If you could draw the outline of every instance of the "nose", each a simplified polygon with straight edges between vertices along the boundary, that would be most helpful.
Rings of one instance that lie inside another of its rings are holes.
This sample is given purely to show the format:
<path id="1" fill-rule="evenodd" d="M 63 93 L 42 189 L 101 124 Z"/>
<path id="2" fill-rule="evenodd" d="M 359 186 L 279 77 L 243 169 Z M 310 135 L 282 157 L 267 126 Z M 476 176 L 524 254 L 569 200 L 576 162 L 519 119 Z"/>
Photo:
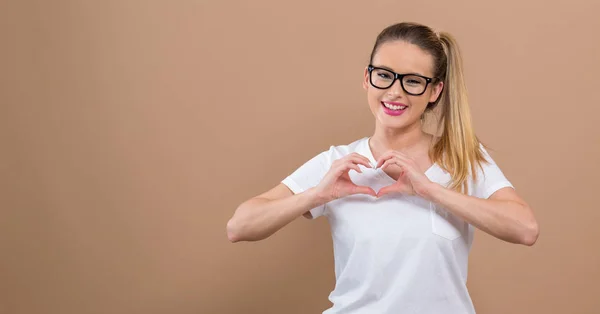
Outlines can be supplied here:
<path id="1" fill-rule="evenodd" d="M 396 97 L 400 95 L 404 95 L 404 91 L 401 85 L 401 82 L 398 78 L 388 89 L 388 93 L 391 97 L 392 96 Z"/>

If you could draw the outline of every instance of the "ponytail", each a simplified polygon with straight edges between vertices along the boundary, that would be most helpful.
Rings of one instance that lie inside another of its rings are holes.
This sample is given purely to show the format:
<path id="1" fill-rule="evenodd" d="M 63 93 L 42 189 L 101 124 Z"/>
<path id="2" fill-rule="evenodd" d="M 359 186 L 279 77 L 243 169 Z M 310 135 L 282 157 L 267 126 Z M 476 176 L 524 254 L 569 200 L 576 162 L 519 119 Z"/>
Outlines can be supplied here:
<path id="1" fill-rule="evenodd" d="M 442 112 L 439 124 L 443 131 L 440 139 L 434 146 L 430 156 L 432 160 L 438 162 L 445 171 L 450 172 L 452 179 L 448 188 L 465 193 L 469 193 L 468 182 L 469 174 L 475 182 L 477 175 L 476 167 L 486 160 L 480 146 L 480 142 L 474 132 L 463 71 L 462 60 L 458 46 L 453 36 L 444 32 L 440 32 L 439 37 L 447 59 L 446 66 L 445 85 L 440 99 Z"/>

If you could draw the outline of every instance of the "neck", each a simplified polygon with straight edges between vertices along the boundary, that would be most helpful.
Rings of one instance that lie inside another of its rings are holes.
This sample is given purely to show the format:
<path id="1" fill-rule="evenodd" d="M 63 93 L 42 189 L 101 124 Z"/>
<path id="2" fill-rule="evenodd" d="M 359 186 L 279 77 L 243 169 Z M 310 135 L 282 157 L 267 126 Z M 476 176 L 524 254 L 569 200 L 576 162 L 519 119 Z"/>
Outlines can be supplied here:
<path id="1" fill-rule="evenodd" d="M 402 152 L 409 152 L 430 141 L 426 140 L 431 136 L 423 131 L 420 123 L 416 123 L 403 129 L 384 128 L 377 126 L 374 134 L 371 138 L 371 143 L 376 150 L 381 151 L 394 150 Z"/>

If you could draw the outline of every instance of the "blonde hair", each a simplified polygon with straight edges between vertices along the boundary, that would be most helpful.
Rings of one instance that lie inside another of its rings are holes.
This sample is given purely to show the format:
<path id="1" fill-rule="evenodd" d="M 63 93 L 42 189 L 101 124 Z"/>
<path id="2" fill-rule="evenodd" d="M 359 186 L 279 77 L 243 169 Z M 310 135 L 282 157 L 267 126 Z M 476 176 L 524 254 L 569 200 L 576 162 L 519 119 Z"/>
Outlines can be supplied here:
<path id="1" fill-rule="evenodd" d="M 469 177 L 477 181 L 477 166 L 481 167 L 481 163 L 489 162 L 484 158 L 483 145 L 474 132 L 463 71 L 462 59 L 458 45 L 453 36 L 446 32 L 435 33 L 431 28 L 421 24 L 404 22 L 392 25 L 384 29 L 378 36 L 371 54 L 370 62 L 372 62 L 377 49 L 385 42 L 397 40 L 405 41 L 418 46 L 423 50 L 432 55 L 434 60 L 434 83 L 444 82 L 444 86 L 441 94 L 436 101 L 428 104 L 426 111 L 431 111 L 440 104 L 441 113 L 438 128 L 442 128 L 442 135 L 429 152 L 431 160 L 436 163 L 451 175 L 451 181 L 448 188 L 467 194 L 469 190 Z"/>

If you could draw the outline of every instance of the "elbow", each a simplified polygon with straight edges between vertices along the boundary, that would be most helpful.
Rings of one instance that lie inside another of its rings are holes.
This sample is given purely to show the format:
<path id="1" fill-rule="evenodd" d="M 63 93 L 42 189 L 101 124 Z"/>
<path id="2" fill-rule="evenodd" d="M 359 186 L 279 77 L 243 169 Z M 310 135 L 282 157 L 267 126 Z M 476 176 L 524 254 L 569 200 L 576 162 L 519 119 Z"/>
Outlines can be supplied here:
<path id="1" fill-rule="evenodd" d="M 227 238 L 229 242 L 234 243 L 239 242 L 244 240 L 244 231 L 246 223 L 244 221 L 244 215 L 240 215 L 244 212 L 241 211 L 241 204 L 234 212 L 233 216 L 227 221 L 226 228 L 226 232 Z"/>
<path id="2" fill-rule="evenodd" d="M 260 233 L 255 230 L 251 229 L 247 226 L 245 224 L 241 224 L 234 219 L 230 219 L 227 224 L 226 231 L 228 240 L 232 243 L 240 242 L 244 241 L 247 242 L 251 242 L 263 240 L 271 235 L 271 233 Z"/>
<path id="3" fill-rule="evenodd" d="M 247 242 L 260 241 L 270 236 L 274 232 L 271 232 L 269 226 L 265 227 L 264 223 L 261 219 L 261 215 L 255 212 L 260 212 L 250 207 L 249 209 L 247 203 L 242 203 L 235 211 L 232 217 L 228 221 L 226 225 L 226 231 L 227 239 L 232 243 L 240 242 L 244 241 Z"/>
<path id="4" fill-rule="evenodd" d="M 539 226 L 535 220 L 533 222 L 529 224 L 525 231 L 523 232 L 521 241 L 523 245 L 529 246 L 533 246 L 536 243 L 539 236 Z"/>
<path id="5" fill-rule="evenodd" d="M 245 241 L 256 241 L 264 239 L 265 237 L 258 234 L 245 222 L 233 217 L 227 222 L 226 231 L 227 237 L 230 242 L 233 243 Z"/>
<path id="6" fill-rule="evenodd" d="M 228 240 L 232 243 L 234 243 L 238 242 L 242 240 L 239 234 L 240 234 L 239 229 L 236 224 L 232 217 L 227 223 L 226 228 L 226 232 Z"/>

